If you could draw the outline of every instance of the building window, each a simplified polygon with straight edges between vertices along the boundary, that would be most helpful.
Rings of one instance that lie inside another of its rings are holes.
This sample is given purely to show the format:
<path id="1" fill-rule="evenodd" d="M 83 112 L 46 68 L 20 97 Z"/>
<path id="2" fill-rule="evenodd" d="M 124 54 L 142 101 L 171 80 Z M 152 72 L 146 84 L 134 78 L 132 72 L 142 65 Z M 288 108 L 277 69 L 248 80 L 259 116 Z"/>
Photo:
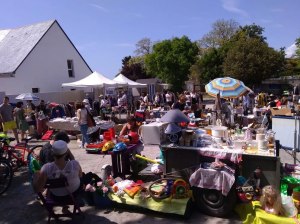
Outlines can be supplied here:
<path id="1" fill-rule="evenodd" d="M 32 88 L 32 93 L 39 93 L 39 88 Z"/>
<path id="2" fill-rule="evenodd" d="M 68 72 L 69 77 L 74 77 L 73 64 L 73 60 L 67 60 Z"/>

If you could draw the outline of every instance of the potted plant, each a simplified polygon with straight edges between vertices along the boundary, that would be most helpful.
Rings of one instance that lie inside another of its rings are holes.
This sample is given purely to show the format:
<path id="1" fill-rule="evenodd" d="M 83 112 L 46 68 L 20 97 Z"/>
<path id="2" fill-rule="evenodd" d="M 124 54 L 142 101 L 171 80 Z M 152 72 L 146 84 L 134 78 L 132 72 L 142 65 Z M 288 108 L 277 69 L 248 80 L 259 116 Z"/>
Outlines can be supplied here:
<path id="1" fill-rule="evenodd" d="M 95 206 L 108 207 L 110 206 L 111 202 L 111 201 L 108 196 L 109 190 L 109 184 L 106 182 L 99 181 L 99 182 L 87 185 L 85 191 L 93 192 L 93 197 Z"/>

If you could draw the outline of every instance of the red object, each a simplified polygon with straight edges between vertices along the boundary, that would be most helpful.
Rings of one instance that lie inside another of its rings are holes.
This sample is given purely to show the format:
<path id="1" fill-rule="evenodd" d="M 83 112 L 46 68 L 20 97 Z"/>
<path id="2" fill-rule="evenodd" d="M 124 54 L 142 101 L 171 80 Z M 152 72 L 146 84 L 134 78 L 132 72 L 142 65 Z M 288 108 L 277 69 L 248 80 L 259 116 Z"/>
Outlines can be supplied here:
<path id="1" fill-rule="evenodd" d="M 106 131 L 105 133 L 104 131 L 103 138 L 108 141 L 112 141 L 111 134 L 109 131 Z"/>
<path id="2" fill-rule="evenodd" d="M 102 142 L 97 144 L 93 143 L 86 145 L 86 148 L 102 148 L 104 146 L 105 142 Z"/>
<path id="3" fill-rule="evenodd" d="M 135 144 L 138 143 L 139 139 L 139 135 L 136 133 L 132 132 L 128 134 L 129 138 L 130 136 L 131 144 Z"/>
<path id="4" fill-rule="evenodd" d="M 108 129 L 110 130 L 109 131 L 111 135 L 111 136 L 112 141 L 115 137 L 115 129 L 116 128 L 112 127 Z"/>
<path id="5" fill-rule="evenodd" d="M 49 130 L 51 131 L 47 131 L 43 136 L 41 139 L 44 140 L 50 140 L 53 133 L 53 130 Z"/>

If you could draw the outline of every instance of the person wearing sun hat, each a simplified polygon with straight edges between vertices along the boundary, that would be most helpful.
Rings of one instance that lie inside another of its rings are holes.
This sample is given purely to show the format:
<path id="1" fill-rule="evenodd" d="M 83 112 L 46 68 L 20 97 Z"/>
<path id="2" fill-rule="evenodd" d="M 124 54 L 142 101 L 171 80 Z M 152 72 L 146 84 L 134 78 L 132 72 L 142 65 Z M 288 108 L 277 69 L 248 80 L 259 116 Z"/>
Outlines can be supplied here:
<path id="1" fill-rule="evenodd" d="M 73 195 L 75 197 L 82 192 L 83 188 L 80 179 L 82 176 L 82 170 L 80 165 L 78 161 L 74 160 L 66 161 L 65 158 L 68 152 L 68 147 L 66 142 L 62 140 L 58 140 L 53 143 L 52 147 L 52 151 L 55 157 L 55 161 L 50 163 L 45 164 L 40 171 L 36 171 L 33 176 L 33 188 L 36 193 L 41 191 L 45 185 L 47 179 L 55 179 L 63 177 L 67 178 L 69 186 L 68 187 L 70 191 Z M 61 188 L 50 189 L 50 195 L 55 201 L 62 202 L 70 199 L 70 195 L 65 187 Z M 69 208 L 63 207 L 62 213 L 67 213 Z"/>
<path id="2" fill-rule="evenodd" d="M 85 106 L 85 108 L 89 109 L 87 110 L 90 111 L 91 110 L 90 103 L 89 105 L 89 100 L 87 99 L 85 99 L 82 101 Z"/>

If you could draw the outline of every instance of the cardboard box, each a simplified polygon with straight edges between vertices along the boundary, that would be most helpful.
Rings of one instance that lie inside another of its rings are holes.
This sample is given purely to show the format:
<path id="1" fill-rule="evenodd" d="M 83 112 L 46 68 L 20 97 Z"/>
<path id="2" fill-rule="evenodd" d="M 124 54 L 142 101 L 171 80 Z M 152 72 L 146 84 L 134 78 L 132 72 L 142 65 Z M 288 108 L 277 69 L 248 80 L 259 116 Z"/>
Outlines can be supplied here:
<path id="1" fill-rule="evenodd" d="M 293 116 L 292 112 L 291 114 L 291 109 L 289 108 L 282 108 L 280 109 L 275 107 L 270 109 L 272 113 L 272 116 L 278 115 L 283 116 Z"/>

